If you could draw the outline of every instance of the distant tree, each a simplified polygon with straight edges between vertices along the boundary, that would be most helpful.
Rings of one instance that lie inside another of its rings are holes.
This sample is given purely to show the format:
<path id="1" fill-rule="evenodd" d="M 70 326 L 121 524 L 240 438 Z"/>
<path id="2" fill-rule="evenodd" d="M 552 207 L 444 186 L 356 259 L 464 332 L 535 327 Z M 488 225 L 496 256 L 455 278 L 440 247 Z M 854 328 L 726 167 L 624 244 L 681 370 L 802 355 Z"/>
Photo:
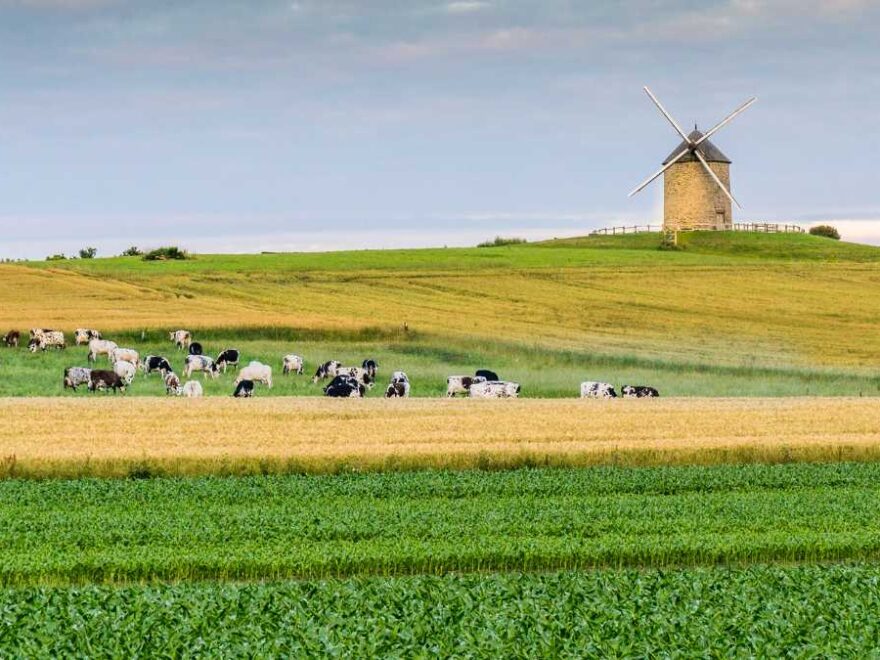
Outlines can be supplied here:
<path id="1" fill-rule="evenodd" d="M 46 257 L 46 261 L 66 260 L 68 258 L 62 253 L 58 254 L 51 255 Z"/>
<path id="2" fill-rule="evenodd" d="M 191 258 L 188 252 L 179 248 L 176 246 L 168 246 L 152 250 L 143 255 L 143 259 L 148 261 L 167 260 L 183 260 Z"/>
<path id="3" fill-rule="evenodd" d="M 812 235 L 830 238 L 836 240 L 840 240 L 840 235 L 838 231 L 834 226 L 828 225 L 817 225 L 809 229 L 809 233 Z"/>
<path id="4" fill-rule="evenodd" d="M 509 238 L 498 236 L 493 240 L 480 243 L 476 246 L 479 248 L 494 247 L 527 244 L 527 239 L 511 237 Z"/>
<path id="5" fill-rule="evenodd" d="M 97 249 L 94 247 L 87 247 L 79 250 L 79 257 L 82 259 L 91 259 L 95 257 L 97 253 Z"/>
<path id="6" fill-rule="evenodd" d="M 136 246 L 131 246 L 122 252 L 121 256 L 142 256 L 143 252 Z"/>

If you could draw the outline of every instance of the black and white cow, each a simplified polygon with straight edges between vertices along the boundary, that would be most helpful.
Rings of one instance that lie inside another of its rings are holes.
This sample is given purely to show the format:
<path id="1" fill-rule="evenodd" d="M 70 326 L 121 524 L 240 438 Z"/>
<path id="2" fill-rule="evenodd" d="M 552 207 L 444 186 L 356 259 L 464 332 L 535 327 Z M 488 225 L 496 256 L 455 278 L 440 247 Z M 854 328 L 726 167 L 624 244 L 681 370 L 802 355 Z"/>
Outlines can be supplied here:
<path id="1" fill-rule="evenodd" d="M 101 333 L 97 330 L 85 328 L 77 328 L 74 334 L 76 346 L 88 344 L 93 339 L 101 339 L 102 337 Z"/>
<path id="2" fill-rule="evenodd" d="M 233 393 L 233 397 L 240 398 L 249 398 L 253 396 L 254 387 L 254 381 L 245 379 L 238 382 Z"/>
<path id="3" fill-rule="evenodd" d="M 469 376 L 451 376 L 447 378 L 447 397 L 454 397 L 458 394 L 468 394 L 473 384 L 486 381 L 486 377 L 477 376 L 473 377 Z"/>
<path id="4" fill-rule="evenodd" d="M 581 398 L 616 398 L 617 394 L 613 386 L 608 383 L 588 381 L 580 384 L 580 394 Z"/>
<path id="5" fill-rule="evenodd" d="M 50 331 L 43 331 L 35 337 L 31 338 L 28 344 L 28 350 L 32 352 L 41 351 L 45 351 L 49 348 L 66 349 L 66 341 L 63 333 L 59 331 Z"/>
<path id="6" fill-rule="evenodd" d="M 126 383 L 118 374 L 113 371 L 107 370 L 91 370 L 90 375 L 90 380 L 88 386 L 89 391 L 105 390 L 112 389 L 115 393 L 119 390 L 125 391 Z"/>
<path id="7" fill-rule="evenodd" d="M 624 385 L 621 389 L 622 396 L 626 398 L 654 398 L 659 397 L 659 393 L 657 389 L 649 386 L 642 386 Z"/>
<path id="8" fill-rule="evenodd" d="M 202 344 L 198 342 L 193 342 L 189 344 L 188 350 L 188 354 L 191 355 L 200 356 L 204 353 Z"/>
<path id="9" fill-rule="evenodd" d="M 89 385 L 91 378 L 91 369 L 82 367 L 69 367 L 64 370 L 63 383 L 64 389 L 70 388 L 77 392 L 77 386 L 84 385 Z"/>
<path id="10" fill-rule="evenodd" d="M 366 392 L 366 387 L 356 379 L 347 375 L 339 375 L 334 378 L 328 386 L 324 388 L 325 396 L 339 398 L 362 398 Z"/>
<path id="11" fill-rule="evenodd" d="M 166 394 L 179 396 L 181 392 L 181 384 L 178 375 L 171 371 L 165 373 L 163 380 L 166 390 Z"/>
<path id="12" fill-rule="evenodd" d="M 211 357 L 202 355 L 188 355 L 185 360 L 184 371 L 184 377 L 189 378 L 196 372 L 202 372 L 205 379 L 209 374 L 212 379 L 216 379 L 219 373 L 219 369 Z"/>
<path id="13" fill-rule="evenodd" d="M 480 369 L 475 372 L 475 376 L 483 378 L 487 381 L 500 381 L 498 374 L 493 371 L 485 369 Z"/>
<path id="14" fill-rule="evenodd" d="M 313 384 L 321 380 L 328 378 L 334 378 L 337 374 L 337 370 L 341 367 L 341 363 L 335 360 L 331 360 L 324 363 L 319 366 L 312 380 Z"/>
<path id="15" fill-rule="evenodd" d="M 375 381 L 378 370 L 378 364 L 375 360 L 371 359 L 367 359 L 363 361 L 362 366 L 363 370 L 371 377 Z"/>
<path id="16" fill-rule="evenodd" d="M 385 395 L 386 398 L 408 398 L 410 394 L 410 383 L 407 381 L 394 381 L 389 384 L 386 390 Z"/>
<path id="17" fill-rule="evenodd" d="M 227 348 L 219 354 L 215 362 L 218 367 L 222 369 L 225 374 L 228 366 L 231 366 L 237 368 L 239 364 L 240 354 L 239 349 Z"/>
<path id="18" fill-rule="evenodd" d="M 169 362 L 165 357 L 161 356 L 147 355 L 141 363 L 141 367 L 143 368 L 145 375 L 147 375 L 153 372 L 160 372 L 163 376 L 167 373 L 173 371 L 173 370 Z"/>
<path id="19" fill-rule="evenodd" d="M 518 398 L 521 390 L 520 384 L 515 382 L 501 381 L 481 381 L 472 385 L 469 392 L 470 398 Z"/>

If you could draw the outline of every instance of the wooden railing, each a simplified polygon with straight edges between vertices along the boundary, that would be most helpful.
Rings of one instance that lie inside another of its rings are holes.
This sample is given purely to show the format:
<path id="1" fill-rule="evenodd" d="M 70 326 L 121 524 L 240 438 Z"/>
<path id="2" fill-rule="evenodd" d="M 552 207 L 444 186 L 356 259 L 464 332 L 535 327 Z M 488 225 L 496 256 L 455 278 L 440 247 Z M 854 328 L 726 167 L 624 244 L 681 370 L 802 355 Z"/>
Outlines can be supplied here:
<path id="1" fill-rule="evenodd" d="M 662 225 L 635 225 L 631 226 L 622 226 L 610 227 L 594 230 L 589 235 L 616 235 L 640 233 L 651 232 L 658 232 L 662 229 Z"/>
<path id="2" fill-rule="evenodd" d="M 791 224 L 767 223 L 756 223 L 735 223 L 732 228 L 736 231 L 743 231 L 769 233 L 805 233 L 805 229 L 797 225 Z"/>
<path id="3" fill-rule="evenodd" d="M 795 224 L 763 223 L 753 222 L 749 223 L 736 223 L 725 230 L 765 233 L 805 233 L 805 229 Z M 615 226 L 597 229 L 590 232 L 590 236 L 609 235 L 619 235 L 652 232 L 659 232 L 665 229 L 663 225 L 652 225 Z M 716 231 L 713 226 L 689 230 L 683 229 L 678 231 Z"/>

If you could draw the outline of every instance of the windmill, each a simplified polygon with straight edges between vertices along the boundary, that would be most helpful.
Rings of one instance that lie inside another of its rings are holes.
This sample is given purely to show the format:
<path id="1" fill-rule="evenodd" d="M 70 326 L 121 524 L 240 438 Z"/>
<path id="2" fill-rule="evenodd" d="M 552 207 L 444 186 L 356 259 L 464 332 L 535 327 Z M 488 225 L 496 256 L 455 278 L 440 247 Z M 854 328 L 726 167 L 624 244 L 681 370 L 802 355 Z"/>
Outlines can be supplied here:
<path id="1" fill-rule="evenodd" d="M 742 208 L 730 191 L 730 161 L 709 139 L 757 100 L 755 96 L 744 103 L 704 134 L 696 128 L 687 135 L 647 86 L 645 92 L 682 139 L 682 143 L 663 161 L 663 167 L 629 193 L 630 197 L 642 190 L 658 177 L 664 174 L 664 229 L 668 231 L 714 229 L 733 229 L 732 204 Z"/>

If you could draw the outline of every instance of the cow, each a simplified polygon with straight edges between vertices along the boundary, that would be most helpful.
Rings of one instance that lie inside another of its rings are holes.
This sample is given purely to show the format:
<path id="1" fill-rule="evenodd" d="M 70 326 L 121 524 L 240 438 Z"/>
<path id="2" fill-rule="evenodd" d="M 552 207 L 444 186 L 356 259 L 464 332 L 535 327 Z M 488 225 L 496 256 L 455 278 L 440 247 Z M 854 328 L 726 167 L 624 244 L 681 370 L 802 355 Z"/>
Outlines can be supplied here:
<path id="1" fill-rule="evenodd" d="M 88 386 L 89 391 L 113 389 L 115 395 L 118 389 L 124 391 L 126 387 L 124 380 L 118 374 L 113 371 L 107 370 L 92 370 L 90 374 L 90 380 Z"/>
<path id="2" fill-rule="evenodd" d="M 402 371 L 393 371 L 391 378 L 392 383 L 399 381 L 409 381 L 408 377 L 406 373 Z"/>
<path id="3" fill-rule="evenodd" d="M 362 398 L 366 390 L 365 386 L 354 378 L 347 375 L 337 375 L 324 390 L 325 396 L 337 398 Z"/>
<path id="4" fill-rule="evenodd" d="M 469 391 L 470 398 L 518 398 L 521 389 L 519 383 L 503 381 L 482 381 L 472 385 Z"/>
<path id="5" fill-rule="evenodd" d="M 485 378 L 486 381 L 500 381 L 499 375 L 493 371 L 484 369 L 480 369 L 475 372 L 475 376 Z"/>
<path id="6" fill-rule="evenodd" d="M 20 334 L 17 330 L 12 330 L 7 332 L 3 339 L 4 344 L 9 347 L 18 347 L 20 339 Z"/>
<path id="7" fill-rule="evenodd" d="M 110 354 L 118 348 L 118 345 L 113 341 L 101 339 L 93 339 L 89 341 L 88 362 L 96 362 L 98 355 L 106 355 L 110 359 Z"/>
<path id="8" fill-rule="evenodd" d="M 362 367 L 367 374 L 375 381 L 378 369 L 378 364 L 375 360 L 371 359 L 367 359 L 362 362 Z"/>
<path id="9" fill-rule="evenodd" d="M 252 397 L 254 389 L 254 381 L 245 378 L 244 380 L 236 381 L 236 386 L 233 395 L 236 398 L 248 398 Z"/>
<path id="10" fill-rule="evenodd" d="M 397 380 L 390 383 L 386 389 L 385 396 L 387 398 L 408 398 L 410 394 L 410 383 L 406 380 Z"/>
<path id="11" fill-rule="evenodd" d="M 57 348 L 62 350 L 66 348 L 66 343 L 63 332 L 57 331 L 53 331 L 45 331 L 30 339 L 28 344 L 28 348 L 32 353 L 38 350 L 45 351 L 50 347 Z"/>
<path id="12" fill-rule="evenodd" d="M 197 381 L 187 381 L 182 387 L 181 392 L 182 396 L 189 398 L 197 398 L 203 396 L 203 389 L 201 383 Z"/>
<path id="13" fill-rule="evenodd" d="M 211 357 L 200 355 L 188 355 L 185 360 L 184 375 L 187 379 L 195 372 L 202 372 L 205 379 L 209 375 L 215 380 L 219 373 L 219 369 Z"/>
<path id="14" fill-rule="evenodd" d="M 186 330 L 181 329 L 169 332 L 169 336 L 172 343 L 174 343 L 178 350 L 187 349 L 192 342 L 192 333 Z"/>
<path id="15" fill-rule="evenodd" d="M 108 358 L 111 364 L 121 361 L 128 362 L 137 367 L 139 366 L 140 360 L 139 352 L 137 350 L 128 348 L 117 347 L 108 354 Z"/>
<path id="16" fill-rule="evenodd" d="M 78 346 L 88 344 L 93 339 L 102 339 L 101 333 L 93 329 L 81 328 L 77 328 L 75 331 L 75 344 Z"/>
<path id="17" fill-rule="evenodd" d="M 30 331 L 30 339 L 35 339 L 46 333 L 54 332 L 54 330 L 45 328 L 31 328 Z"/>
<path id="18" fill-rule="evenodd" d="M 339 366 L 336 371 L 336 375 L 348 375 L 367 387 L 369 390 L 374 386 L 373 379 L 365 369 L 358 367 L 351 367 Z"/>
<path id="19" fill-rule="evenodd" d="M 642 386 L 624 385 L 621 389 L 622 398 L 654 398 L 659 397 L 659 393 L 657 389 L 649 386 Z"/>
<path id="20" fill-rule="evenodd" d="M 83 367 L 69 367 L 64 370 L 63 383 L 63 389 L 69 388 L 76 392 L 79 385 L 88 385 L 91 379 L 91 369 Z"/>
<path id="21" fill-rule="evenodd" d="M 166 390 L 166 394 L 171 395 L 179 395 L 181 391 L 180 378 L 172 371 L 168 371 L 163 378 Z"/>
<path id="22" fill-rule="evenodd" d="M 288 354 L 283 357 L 283 375 L 287 375 L 292 372 L 302 376 L 304 369 L 304 363 L 302 357 L 294 354 Z"/>
<path id="23" fill-rule="evenodd" d="M 204 354 L 204 352 L 202 344 L 198 342 L 192 342 L 188 348 L 188 355 L 194 355 L 199 356 Z"/>
<path id="24" fill-rule="evenodd" d="M 235 381 L 236 385 L 245 380 L 257 381 L 266 384 L 270 389 L 272 386 L 272 371 L 271 367 L 257 361 L 251 361 L 248 365 L 241 369 Z"/>
<path id="25" fill-rule="evenodd" d="M 147 355 L 140 365 L 146 376 L 153 372 L 157 371 L 164 376 L 168 372 L 173 371 L 173 370 L 169 362 L 165 357 L 161 356 Z"/>
<path id="26" fill-rule="evenodd" d="M 225 374 L 228 366 L 232 366 L 238 368 L 240 357 L 240 353 L 238 349 L 233 349 L 227 348 L 219 354 L 215 362 L 220 369 L 221 367 Z"/>
<path id="27" fill-rule="evenodd" d="M 580 398 L 616 398 L 617 394 L 613 386 L 608 383 L 588 381 L 580 384 Z"/>
<path id="28" fill-rule="evenodd" d="M 135 365 L 127 361 L 117 361 L 113 363 L 113 371 L 128 385 L 130 385 L 134 378 L 137 369 Z"/>
<path id="29" fill-rule="evenodd" d="M 458 394 L 468 394 L 473 384 L 486 381 L 485 377 L 457 376 L 451 376 L 447 378 L 447 397 L 454 397 Z"/>
<path id="30" fill-rule="evenodd" d="M 331 360 L 320 365 L 317 370 L 312 380 L 313 384 L 321 380 L 328 378 L 333 378 L 337 375 L 337 371 L 341 365 L 341 363 L 335 360 Z"/>

